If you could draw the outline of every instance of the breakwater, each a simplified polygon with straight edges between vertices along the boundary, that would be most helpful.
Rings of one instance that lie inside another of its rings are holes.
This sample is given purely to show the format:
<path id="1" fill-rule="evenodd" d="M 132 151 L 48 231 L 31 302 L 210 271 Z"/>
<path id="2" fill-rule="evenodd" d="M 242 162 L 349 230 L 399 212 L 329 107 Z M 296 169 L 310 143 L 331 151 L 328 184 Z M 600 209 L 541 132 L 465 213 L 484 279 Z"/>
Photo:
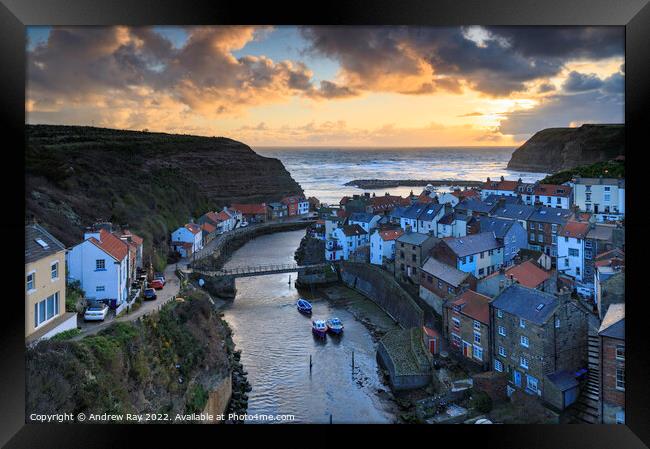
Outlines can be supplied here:
<path id="1" fill-rule="evenodd" d="M 350 181 L 344 184 L 346 186 L 354 186 L 363 189 L 368 189 L 391 188 L 402 186 L 425 186 L 429 184 L 433 186 L 448 186 L 471 187 L 480 187 L 485 183 L 481 181 L 453 179 L 441 180 L 415 180 L 411 179 L 395 180 L 369 179 L 360 179 Z"/>

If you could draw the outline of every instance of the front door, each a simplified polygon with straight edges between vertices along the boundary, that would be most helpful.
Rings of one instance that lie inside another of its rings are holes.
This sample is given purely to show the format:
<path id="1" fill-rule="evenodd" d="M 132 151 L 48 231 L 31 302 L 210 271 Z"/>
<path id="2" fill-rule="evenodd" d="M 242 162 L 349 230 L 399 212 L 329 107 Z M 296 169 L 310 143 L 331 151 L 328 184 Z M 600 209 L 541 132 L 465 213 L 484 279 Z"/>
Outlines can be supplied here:
<path id="1" fill-rule="evenodd" d="M 594 204 L 594 213 L 597 214 L 598 214 L 599 210 L 599 204 Z"/>
<path id="2" fill-rule="evenodd" d="M 514 382 L 517 387 L 521 387 L 521 374 L 520 372 L 515 370 L 514 373 Z"/>
<path id="3" fill-rule="evenodd" d="M 468 358 L 471 358 L 472 356 L 472 346 L 470 343 L 463 341 L 463 355 Z"/>

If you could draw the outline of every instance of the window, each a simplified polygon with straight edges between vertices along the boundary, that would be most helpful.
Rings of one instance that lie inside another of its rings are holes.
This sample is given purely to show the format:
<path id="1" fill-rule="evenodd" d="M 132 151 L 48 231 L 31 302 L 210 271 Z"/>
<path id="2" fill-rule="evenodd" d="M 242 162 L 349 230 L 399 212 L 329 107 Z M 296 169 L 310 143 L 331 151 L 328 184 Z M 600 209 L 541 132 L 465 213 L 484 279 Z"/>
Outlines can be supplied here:
<path id="1" fill-rule="evenodd" d="M 432 283 L 433 279 L 431 275 L 427 275 L 426 278 L 429 283 Z"/>
<path id="2" fill-rule="evenodd" d="M 534 230 L 535 228 L 534 223 L 531 222 L 529 227 L 530 227 L 531 230 Z"/>
<path id="3" fill-rule="evenodd" d="M 460 347 L 461 341 L 461 340 L 460 336 L 456 335 L 457 334 L 452 334 L 452 344 L 457 347 Z"/>
<path id="4" fill-rule="evenodd" d="M 494 253 L 494 250 L 489 250 L 488 252 L 491 257 Z"/>
<path id="5" fill-rule="evenodd" d="M 480 268 L 478 271 L 478 275 L 481 276 L 483 276 L 485 272 L 484 273 L 484 268 Z"/>
<path id="6" fill-rule="evenodd" d="M 449 286 L 448 289 L 448 293 L 453 294 L 454 292 L 454 291 L 453 287 Z"/>
<path id="7" fill-rule="evenodd" d="M 574 248 L 569 248 L 568 253 L 569 256 L 572 257 L 579 257 L 579 250 Z"/>
<path id="8" fill-rule="evenodd" d="M 503 313 L 501 309 L 497 309 L 497 314 L 498 318 L 502 318 L 503 317 Z"/>
<path id="9" fill-rule="evenodd" d="M 469 263 L 472 263 L 474 261 L 474 257 L 475 256 L 471 255 L 469 257 Z"/>
<path id="10" fill-rule="evenodd" d="M 525 369 L 527 369 L 529 368 L 528 361 L 525 357 L 520 357 L 520 366 Z"/>
<path id="11" fill-rule="evenodd" d="M 100 259 L 96 260 L 96 270 L 105 270 L 105 260 L 103 259 Z"/>
<path id="12" fill-rule="evenodd" d="M 555 326 L 556 328 L 560 328 L 560 318 L 556 318 L 555 322 Z"/>
<path id="13" fill-rule="evenodd" d="M 481 323 L 479 321 L 475 320 L 474 319 L 473 324 L 474 329 L 479 330 L 480 332 L 481 327 Z"/>
<path id="14" fill-rule="evenodd" d="M 34 323 L 36 328 L 37 327 L 59 314 L 59 293 L 57 292 L 44 300 L 39 302 L 34 305 L 35 319 Z"/>
<path id="15" fill-rule="evenodd" d="M 589 202 L 590 200 L 591 202 L 591 193 L 586 193 L 585 196 L 585 200 Z"/>
<path id="16" fill-rule="evenodd" d="M 538 381 L 535 377 L 528 375 L 526 375 L 527 385 L 527 389 L 533 392 L 537 393 L 538 391 Z"/>
<path id="17" fill-rule="evenodd" d="M 591 192 L 591 185 L 585 185 L 585 191 L 587 192 Z"/>
<path id="18" fill-rule="evenodd" d="M 484 259 L 484 252 L 482 252 L 484 251 L 480 252 L 480 258 L 483 259 Z"/>
<path id="19" fill-rule="evenodd" d="M 609 192 L 611 191 L 611 187 L 609 186 L 604 186 L 604 190 L 605 192 Z"/>
<path id="20" fill-rule="evenodd" d="M 482 361 L 483 357 L 483 349 L 480 347 L 476 345 L 473 345 L 473 357 L 478 360 L 481 361 Z"/>
<path id="21" fill-rule="evenodd" d="M 455 329 L 460 329 L 460 320 L 458 318 L 452 317 L 452 319 L 453 325 Z"/>
<path id="22" fill-rule="evenodd" d="M 506 332 L 504 327 L 502 326 L 498 326 L 498 331 L 499 335 L 504 336 L 506 336 Z"/>
<path id="23" fill-rule="evenodd" d="M 439 289 L 442 289 L 443 288 L 443 284 L 442 281 L 439 280 L 437 284 Z"/>
<path id="24" fill-rule="evenodd" d="M 553 245 L 557 244 L 557 235 L 552 235 L 552 244 L 555 244 Z"/>
<path id="25" fill-rule="evenodd" d="M 569 262 L 568 258 L 565 258 L 564 261 L 564 266 L 567 267 L 569 266 Z"/>
<path id="26" fill-rule="evenodd" d="M 538 223 L 538 230 L 543 231 L 544 227 L 543 229 L 543 225 L 542 223 Z"/>
<path id="27" fill-rule="evenodd" d="M 51 265 L 51 279 L 58 279 L 58 262 L 56 262 Z"/>
<path id="28" fill-rule="evenodd" d="M 576 276 L 580 276 L 581 274 L 581 272 L 580 267 L 576 267 Z"/>
<path id="29" fill-rule="evenodd" d="M 551 202 L 551 197 L 546 197 L 546 198 L 547 201 L 546 201 L 549 205 Z"/>
<path id="30" fill-rule="evenodd" d="M 529 235 L 529 240 L 531 241 L 535 241 L 535 233 L 531 232 Z"/>
<path id="31" fill-rule="evenodd" d="M 105 290 L 105 286 L 101 285 L 103 286 L 96 286 L 96 292 L 104 292 Z"/>
<path id="32" fill-rule="evenodd" d="M 557 224 L 552 224 L 552 232 L 553 234 L 557 233 Z"/>
<path id="33" fill-rule="evenodd" d="M 522 346 L 528 348 L 529 346 L 529 340 L 527 336 L 522 335 L 520 338 L 521 347 Z"/>
<path id="34" fill-rule="evenodd" d="M 611 200 L 611 194 L 609 193 L 605 193 L 603 197 L 604 202 L 610 202 Z"/>
<path id="35" fill-rule="evenodd" d="M 544 242 L 544 238 L 543 234 L 539 234 L 538 237 L 538 242 L 542 243 Z"/>
<path id="36" fill-rule="evenodd" d="M 561 198 L 557 197 L 556 199 L 556 203 L 559 204 L 561 204 Z"/>
<path id="37" fill-rule="evenodd" d="M 27 275 L 26 287 L 27 291 L 30 291 L 35 290 L 35 272 L 33 272 Z"/>
<path id="38" fill-rule="evenodd" d="M 476 332 L 475 330 L 474 335 L 474 342 L 478 344 L 482 343 L 481 342 L 481 336 L 480 332 Z"/>
<path id="39" fill-rule="evenodd" d="M 526 327 L 525 320 L 520 318 L 519 322 L 519 326 L 522 328 L 525 328 Z"/>
<path id="40" fill-rule="evenodd" d="M 498 350 L 498 354 L 503 357 L 506 357 L 506 351 L 504 347 L 500 346 L 499 346 Z"/>
<path id="41" fill-rule="evenodd" d="M 412 254 L 412 260 L 414 263 L 417 259 L 416 254 Z"/>
<path id="42" fill-rule="evenodd" d="M 619 390 L 624 391 L 625 389 L 624 368 L 622 367 L 617 367 L 616 370 L 616 389 Z"/>
<path id="43" fill-rule="evenodd" d="M 496 371 L 501 372 L 503 371 L 503 365 L 500 361 L 495 359 L 494 362 L 494 367 Z"/>
<path id="44" fill-rule="evenodd" d="M 625 359 L 625 346 L 623 345 L 617 345 L 616 348 L 616 359 L 619 360 L 624 361 Z"/>

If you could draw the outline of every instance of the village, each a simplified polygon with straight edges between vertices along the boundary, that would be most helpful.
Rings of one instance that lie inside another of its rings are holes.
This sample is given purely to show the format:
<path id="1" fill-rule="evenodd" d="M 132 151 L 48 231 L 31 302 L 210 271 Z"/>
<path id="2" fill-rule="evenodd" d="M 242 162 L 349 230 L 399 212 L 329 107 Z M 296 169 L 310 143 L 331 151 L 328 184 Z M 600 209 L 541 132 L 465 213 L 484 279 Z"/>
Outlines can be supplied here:
<path id="1" fill-rule="evenodd" d="M 624 423 L 625 365 L 624 315 L 624 249 L 625 181 L 617 178 L 575 178 L 561 186 L 501 179 L 487 179 L 480 188 L 454 188 L 444 193 L 429 185 L 418 195 L 401 196 L 368 194 L 341 197 L 339 204 L 319 206 L 319 219 L 308 232 L 312 238 L 324 241 L 323 260 L 346 264 L 342 270 L 355 271 L 355 279 L 347 284 L 352 288 L 371 278 L 369 266 L 379 267 L 383 275 L 391 277 L 418 303 L 413 308 L 423 311 L 421 338 L 433 369 L 452 357 L 468 369 L 475 387 L 481 385 L 495 403 L 522 393 L 558 416 L 570 410 L 568 422 L 605 423 Z M 430 383 L 430 366 L 406 373 L 399 368 L 408 337 L 401 343 L 389 335 L 381 342 L 379 353 L 389 371 L 393 390 L 417 389 Z M 405 317 L 406 328 L 418 322 Z M 402 313 L 394 304 L 395 315 Z"/>

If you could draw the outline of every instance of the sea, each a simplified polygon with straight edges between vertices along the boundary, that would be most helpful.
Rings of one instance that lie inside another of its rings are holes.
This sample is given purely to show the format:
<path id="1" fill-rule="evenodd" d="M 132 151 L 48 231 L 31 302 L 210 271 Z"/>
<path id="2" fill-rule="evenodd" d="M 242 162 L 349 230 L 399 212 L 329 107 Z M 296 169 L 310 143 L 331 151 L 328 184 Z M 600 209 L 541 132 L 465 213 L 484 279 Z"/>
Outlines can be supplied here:
<path id="1" fill-rule="evenodd" d="M 396 195 L 407 196 L 411 191 L 418 195 L 425 187 L 403 186 L 373 190 L 364 190 L 343 184 L 356 179 L 395 179 L 438 180 L 451 179 L 484 181 L 487 177 L 514 180 L 521 178 L 524 182 L 533 182 L 545 177 L 547 173 L 534 173 L 509 170 L 506 167 L 515 147 L 431 147 L 409 148 L 381 148 L 269 147 L 257 147 L 253 150 L 263 156 L 279 159 L 297 182 L 301 185 L 307 196 L 314 196 L 325 204 L 337 204 L 342 196 L 370 192 L 380 196 L 387 192 Z M 438 191 L 449 190 L 452 186 L 439 188 Z"/>

